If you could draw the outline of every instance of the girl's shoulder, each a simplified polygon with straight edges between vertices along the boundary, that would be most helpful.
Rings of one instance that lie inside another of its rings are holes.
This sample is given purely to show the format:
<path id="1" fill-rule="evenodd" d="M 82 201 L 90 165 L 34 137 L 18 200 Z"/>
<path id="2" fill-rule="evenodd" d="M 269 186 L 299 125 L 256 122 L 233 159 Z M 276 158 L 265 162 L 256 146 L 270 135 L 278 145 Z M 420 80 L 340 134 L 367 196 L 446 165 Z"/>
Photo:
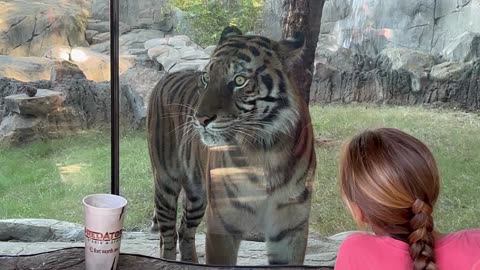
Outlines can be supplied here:
<path id="1" fill-rule="evenodd" d="M 449 246 L 454 245 L 468 246 L 473 248 L 475 247 L 480 248 L 480 229 L 467 229 L 453 232 L 447 234 L 443 237 L 436 241 L 436 247 L 441 248 Z"/>
<path id="2" fill-rule="evenodd" d="M 383 242 L 384 238 L 385 237 L 377 236 L 376 235 L 366 232 L 354 232 L 346 236 L 340 245 L 339 249 L 342 250 L 349 250 L 347 251 L 360 250 L 364 251 L 368 250 L 368 247 L 372 248 L 373 247 L 379 244 L 379 242 Z"/>

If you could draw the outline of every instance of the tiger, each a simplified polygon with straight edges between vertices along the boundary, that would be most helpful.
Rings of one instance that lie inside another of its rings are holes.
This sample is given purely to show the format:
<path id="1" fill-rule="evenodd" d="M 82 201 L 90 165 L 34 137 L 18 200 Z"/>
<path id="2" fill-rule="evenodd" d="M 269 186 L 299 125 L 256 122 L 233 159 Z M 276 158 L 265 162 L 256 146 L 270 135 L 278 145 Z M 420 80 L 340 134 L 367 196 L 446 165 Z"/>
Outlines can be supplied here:
<path id="1" fill-rule="evenodd" d="M 198 258 L 195 245 L 196 229 L 206 216 L 205 252 L 207 264 L 224 265 L 236 265 L 239 247 L 242 240 L 265 241 L 269 264 L 303 264 L 307 244 L 313 180 L 316 167 L 313 130 L 308 109 L 299 89 L 295 85 L 289 67 L 302 56 L 305 36 L 298 32 L 292 38 L 275 41 L 262 36 L 244 34 L 236 26 L 228 26 L 222 32 L 218 43 L 203 71 L 185 70 L 167 74 L 158 82 L 150 96 L 147 115 L 147 139 L 154 180 L 154 213 L 151 230 L 160 232 L 160 256 L 165 259 L 176 260 L 176 249 L 178 240 L 181 261 L 198 263 Z M 177 204 L 181 196 L 183 212 L 177 230 Z"/>

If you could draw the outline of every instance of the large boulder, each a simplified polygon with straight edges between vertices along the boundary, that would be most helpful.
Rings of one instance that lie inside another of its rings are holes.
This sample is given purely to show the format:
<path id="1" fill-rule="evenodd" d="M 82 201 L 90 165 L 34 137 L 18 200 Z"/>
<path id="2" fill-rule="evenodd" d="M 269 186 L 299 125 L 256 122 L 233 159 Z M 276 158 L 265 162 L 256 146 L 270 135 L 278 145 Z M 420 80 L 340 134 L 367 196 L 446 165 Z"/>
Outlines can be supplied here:
<path id="1" fill-rule="evenodd" d="M 451 0 L 437 0 L 435 11 L 435 29 L 432 41 L 432 51 L 436 52 L 440 52 L 448 46 L 452 42 L 453 42 L 466 31 L 480 33 L 480 1 L 460 0 L 455 1 Z"/>
<path id="2" fill-rule="evenodd" d="M 434 30 L 434 26 L 435 0 L 414 0 L 392 1 L 375 0 L 365 1 L 333 0 L 327 0 L 325 4 L 322 18 L 321 31 L 321 35 L 329 35 L 334 36 L 338 46 L 350 48 L 358 52 L 364 53 L 370 56 L 374 56 L 387 46 L 398 47 L 414 48 L 418 50 L 429 51 L 431 47 L 431 42 Z"/>
<path id="3" fill-rule="evenodd" d="M 0 23 L 0 54 L 6 55 L 25 56 L 42 56 L 46 50 L 55 45 L 84 46 L 89 45 L 85 39 L 85 35 L 88 13 L 88 1 L 83 0 L 77 1 L 49 0 L 36 1 L 24 0 L 12 0 L 0 2 L 0 18 L 2 18 L 2 23 Z"/>
<path id="4" fill-rule="evenodd" d="M 72 48 L 70 56 L 71 61 L 77 65 L 83 72 L 88 79 L 95 81 L 103 81 L 110 80 L 110 56 L 102 53 L 97 52 L 88 48 L 80 47 Z M 120 74 L 126 70 L 133 65 L 133 60 L 127 56 L 120 58 L 120 63 L 119 70 Z"/>
<path id="5" fill-rule="evenodd" d="M 5 97 L 17 94 L 23 94 L 25 87 L 33 87 L 39 89 L 47 89 L 58 92 L 61 92 L 64 97 L 63 106 L 48 114 L 49 121 L 64 119 L 63 122 L 80 123 L 82 128 L 109 123 L 110 115 L 110 101 L 111 97 L 110 84 L 107 82 L 96 82 L 77 77 L 69 78 L 64 78 L 58 81 L 47 80 L 27 82 L 23 82 L 10 78 L 0 77 L 0 106 L 4 106 Z"/>
<path id="6" fill-rule="evenodd" d="M 120 50 L 121 53 L 126 53 L 130 50 L 135 49 L 144 49 L 144 43 L 149 40 L 158 38 L 162 38 L 166 35 L 162 32 L 157 30 L 147 29 L 137 29 L 120 36 L 119 40 Z M 109 53 L 110 49 L 110 40 L 105 42 L 93 45 L 89 48 L 95 51 L 105 53 Z"/>
<path id="7" fill-rule="evenodd" d="M 45 80 L 50 80 L 52 67 L 55 65 L 55 61 L 50 59 L 37 57 L 20 57 L 0 55 L 0 76 L 13 78 L 22 81 Z"/>
<path id="8" fill-rule="evenodd" d="M 87 41 L 91 44 L 97 44 L 105 42 L 110 40 L 110 22 L 108 21 L 89 20 L 87 26 L 86 37 Z M 123 23 L 119 23 L 119 34 L 123 34 L 131 30 L 130 26 Z"/>
<path id="9" fill-rule="evenodd" d="M 163 0 L 120 0 L 120 21 L 134 27 L 150 28 L 166 32 L 172 31 L 174 19 L 171 9 L 167 5 L 167 1 Z M 94 19 L 105 21 L 109 21 L 109 1 L 99 0 L 92 0 L 92 14 Z"/>
<path id="10" fill-rule="evenodd" d="M 387 48 L 382 51 L 379 58 L 393 70 L 405 70 L 411 74 L 411 79 L 412 87 L 413 91 L 420 91 L 428 82 L 428 77 L 431 67 L 436 64 L 435 59 L 432 55 L 423 52 L 410 49 L 400 48 Z"/>
<path id="11" fill-rule="evenodd" d="M 57 138 L 71 135 L 85 128 L 85 124 L 82 120 L 80 112 L 70 107 L 62 107 L 57 110 L 52 112 L 46 116 L 21 115 L 17 114 L 9 114 L 3 119 L 0 125 L 0 146 L 15 146 L 41 139 Z"/>
<path id="12" fill-rule="evenodd" d="M 469 32 L 465 32 L 450 43 L 442 50 L 442 55 L 447 59 L 451 61 L 460 62 L 468 62 L 478 58 L 480 58 L 480 32 L 478 33 Z"/>
<path id="13" fill-rule="evenodd" d="M 18 145 L 40 139 L 44 139 L 48 129 L 48 119 L 45 117 L 25 116 L 23 115 L 13 114 L 5 117 L 0 124 L 0 146 L 13 146 Z"/>
<path id="14" fill-rule="evenodd" d="M 24 93 L 12 95 L 5 98 L 5 108 L 7 112 L 11 112 L 24 115 L 33 115 L 37 116 L 42 115 L 46 115 L 60 108 L 62 105 L 65 98 L 63 93 L 49 90 L 45 89 L 38 89 L 35 96 L 31 97 Z"/>
<path id="15" fill-rule="evenodd" d="M 144 47 L 148 52 L 148 56 L 153 60 L 154 59 L 161 65 L 163 70 L 171 72 L 187 69 L 202 70 L 208 62 L 209 56 L 203 49 L 191 41 L 189 37 L 184 35 L 179 35 L 173 37 L 152 39 L 145 42 Z"/>
<path id="16" fill-rule="evenodd" d="M 134 128 L 145 128 L 145 123 L 149 98 L 152 91 L 160 80 L 165 74 L 165 72 L 152 69 L 141 66 L 136 66 L 129 69 L 123 74 L 120 77 L 120 82 L 122 86 L 122 95 L 125 99 L 126 110 L 129 112 L 129 116 L 130 122 Z"/>
<path id="17" fill-rule="evenodd" d="M 51 56 L 52 58 L 28 57 L 20 57 L 0 55 L 0 77 L 7 77 L 22 81 L 50 80 L 51 79 L 57 80 L 62 77 L 71 77 L 75 76 L 84 77 L 82 71 L 73 63 L 61 59 L 66 56 L 69 59 L 69 55 L 64 50 L 65 54 L 59 53 L 55 56 Z M 57 59 L 51 59 L 54 57 Z"/>
<path id="18" fill-rule="evenodd" d="M 434 80 L 447 82 L 448 81 L 453 82 L 461 79 L 462 75 L 471 70 L 472 66 L 471 62 L 467 63 L 449 62 L 445 62 L 438 65 L 433 66 L 430 73 L 430 78 Z"/>

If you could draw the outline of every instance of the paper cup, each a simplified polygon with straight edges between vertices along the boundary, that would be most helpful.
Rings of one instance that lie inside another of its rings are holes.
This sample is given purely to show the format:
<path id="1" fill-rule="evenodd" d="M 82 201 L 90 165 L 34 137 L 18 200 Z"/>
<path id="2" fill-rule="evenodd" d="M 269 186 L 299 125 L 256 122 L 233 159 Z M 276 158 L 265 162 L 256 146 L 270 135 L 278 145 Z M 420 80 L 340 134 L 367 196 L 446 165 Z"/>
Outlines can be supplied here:
<path id="1" fill-rule="evenodd" d="M 95 270 L 116 269 L 120 253 L 120 248 L 123 225 L 127 200 L 120 196 L 108 194 L 95 194 L 87 196 L 83 200 L 84 211 L 85 239 L 85 256 L 86 270 Z"/>

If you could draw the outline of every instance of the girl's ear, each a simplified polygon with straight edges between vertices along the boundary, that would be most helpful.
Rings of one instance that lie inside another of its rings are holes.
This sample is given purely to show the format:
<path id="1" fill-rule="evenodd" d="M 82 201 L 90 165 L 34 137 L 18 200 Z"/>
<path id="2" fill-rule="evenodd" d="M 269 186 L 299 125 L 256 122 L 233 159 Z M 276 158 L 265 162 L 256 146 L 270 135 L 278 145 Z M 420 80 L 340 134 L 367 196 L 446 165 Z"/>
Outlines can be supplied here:
<path id="1" fill-rule="evenodd" d="M 349 203 L 350 205 L 350 209 L 353 217 L 356 223 L 361 224 L 361 223 L 365 223 L 366 221 L 364 217 L 364 215 L 362 211 L 358 206 L 356 203 Z"/>

